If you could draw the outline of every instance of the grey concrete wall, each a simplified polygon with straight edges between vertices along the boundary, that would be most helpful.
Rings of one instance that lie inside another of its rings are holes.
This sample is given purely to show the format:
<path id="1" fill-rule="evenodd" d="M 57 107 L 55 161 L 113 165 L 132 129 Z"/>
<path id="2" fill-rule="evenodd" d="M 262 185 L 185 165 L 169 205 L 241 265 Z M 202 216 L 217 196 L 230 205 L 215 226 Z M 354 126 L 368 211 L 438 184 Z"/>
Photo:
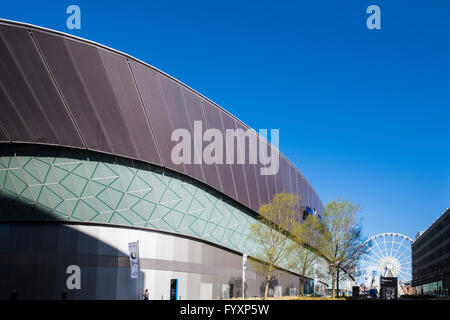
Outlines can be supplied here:
<path id="1" fill-rule="evenodd" d="M 218 299 L 227 298 L 232 290 L 233 296 L 241 296 L 242 270 L 242 255 L 197 240 L 147 230 L 91 225 L 70 225 L 59 223 L 0 223 L 0 274 L 2 278 L 0 282 L 0 299 L 7 299 L 13 289 L 18 289 L 19 299 L 60 299 L 68 277 L 65 269 L 70 265 L 78 265 L 81 270 L 81 289 L 68 290 L 68 299 L 137 299 L 139 290 L 138 281 L 130 278 L 130 272 L 128 254 L 128 243 L 139 240 L 141 269 L 140 276 L 140 292 L 147 288 L 150 292 L 150 299 L 169 299 L 170 279 L 179 279 L 179 298 L 184 299 Z M 262 294 L 264 278 L 255 272 L 249 263 L 246 275 L 246 296 L 258 296 Z M 274 291 L 279 291 L 284 295 L 289 294 L 289 288 L 294 286 L 298 290 L 299 279 L 294 274 L 278 271 L 273 286 L 281 286 Z"/>

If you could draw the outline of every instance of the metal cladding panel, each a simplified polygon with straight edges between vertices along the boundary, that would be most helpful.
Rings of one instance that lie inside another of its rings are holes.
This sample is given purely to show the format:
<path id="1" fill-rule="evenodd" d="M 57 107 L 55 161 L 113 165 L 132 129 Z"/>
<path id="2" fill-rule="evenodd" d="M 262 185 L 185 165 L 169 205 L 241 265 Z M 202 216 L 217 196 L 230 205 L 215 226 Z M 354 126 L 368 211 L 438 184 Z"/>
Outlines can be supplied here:
<path id="1" fill-rule="evenodd" d="M 303 195 L 303 202 L 305 206 L 309 205 L 309 193 L 308 184 L 305 178 L 302 175 L 301 184 Z"/>
<path id="2" fill-rule="evenodd" d="M 278 190 L 277 181 L 277 177 L 279 173 L 279 172 L 275 175 L 266 175 L 267 184 L 268 188 L 269 197 L 270 201 L 272 201 L 275 194 L 276 194 L 282 191 L 280 190 L 282 189 Z M 268 153 L 273 152 L 273 150 L 271 146 L 264 142 L 263 147 L 264 149 L 265 147 Z"/>
<path id="3" fill-rule="evenodd" d="M 320 198 L 317 198 L 318 204 L 318 211 L 321 216 L 323 212 L 323 206 L 320 200 Z"/>
<path id="4" fill-rule="evenodd" d="M 74 119 L 88 149 L 112 153 L 113 151 L 107 140 L 103 129 L 101 125 L 83 86 L 82 80 L 78 77 L 77 72 L 63 38 L 46 33 L 37 31 L 33 31 L 33 35 L 55 80 Z"/>
<path id="5" fill-rule="evenodd" d="M 82 40 L 28 26 L 0 21 L 0 142 L 17 142 L 53 144 L 94 150 L 140 160 L 165 167 L 190 176 L 209 185 L 257 212 L 261 205 L 270 202 L 276 193 L 289 192 L 300 196 L 302 204 L 308 204 L 322 212 L 323 205 L 315 192 L 307 181 L 284 157 L 280 157 L 279 170 L 276 175 L 261 176 L 261 164 L 248 164 L 248 148 L 236 146 L 234 164 L 174 164 L 171 154 L 176 142 L 170 140 L 173 130 L 179 128 L 187 129 L 193 138 L 194 121 L 202 121 L 202 130 L 217 128 L 225 135 L 225 129 L 248 129 L 226 112 L 183 85 L 146 65 L 124 55 Z M 236 152 L 239 147 L 246 152 L 245 164 L 237 164 Z M 192 162 L 195 151 L 202 153 L 205 144 L 201 138 L 202 149 L 192 149 Z M 228 156 L 224 148 L 223 155 Z M 200 153 L 198 159 L 203 160 Z"/>
<path id="6" fill-rule="evenodd" d="M 274 175 L 265 175 L 266 178 L 268 190 L 269 200 L 270 202 L 273 201 L 274 196 L 278 193 L 276 186 L 276 180 Z"/>
<path id="7" fill-rule="evenodd" d="M 110 84 L 105 73 L 97 50 L 95 47 L 71 40 L 67 40 L 67 44 L 72 55 L 80 75 L 97 114 L 106 134 L 108 140 L 115 154 L 128 157 L 137 158 L 137 154 L 131 140 L 129 131 L 125 124 L 122 114 L 119 108 Z"/>
<path id="8" fill-rule="evenodd" d="M 312 197 L 313 199 L 312 193 L 312 189 L 310 184 L 308 183 L 307 182 L 308 196 L 308 205 L 311 206 L 312 206 Z"/>
<path id="9" fill-rule="evenodd" d="M 290 171 L 290 177 L 292 188 L 291 190 L 293 194 L 298 196 L 300 199 L 301 202 L 301 198 L 298 190 L 297 177 L 298 175 L 296 170 L 294 166 L 292 164 L 289 169 Z"/>
<path id="10" fill-rule="evenodd" d="M 250 203 L 250 208 L 257 212 L 258 212 L 261 205 L 261 202 L 259 198 L 259 187 L 257 182 L 256 171 L 257 164 L 250 164 L 249 158 L 251 150 L 249 141 L 250 142 L 249 138 L 246 138 L 244 145 L 239 146 L 241 151 L 245 157 L 245 163 L 243 167 L 244 172 L 247 184 L 248 192 Z M 254 140 L 257 144 L 258 139 L 257 134 L 249 130 L 239 122 L 235 121 L 236 125 L 236 129 L 240 129 L 252 136 Z M 256 152 L 257 156 L 257 149 L 252 152 Z"/>
<path id="11" fill-rule="evenodd" d="M 249 199 L 247 185 L 245 177 L 244 168 L 243 164 L 238 164 L 237 161 L 238 153 L 237 151 L 239 147 L 237 139 L 234 139 L 234 159 L 231 159 L 229 152 L 225 152 L 225 157 L 232 161 L 232 165 L 231 165 L 237 193 L 237 200 L 248 207 L 251 207 Z M 236 121 L 230 116 L 226 113 L 222 111 L 222 116 L 224 128 L 224 137 L 226 141 L 226 130 L 229 129 L 235 131 L 236 127 Z"/>
<path id="12" fill-rule="evenodd" d="M 318 197 L 316 192 L 315 191 L 312 186 L 311 186 L 313 197 L 313 202 L 314 208 L 316 208 L 318 212 L 320 208 L 320 201 Z"/>
<path id="13" fill-rule="evenodd" d="M 316 201 L 315 194 L 311 186 L 310 185 L 311 197 L 311 206 L 312 208 L 316 208 Z"/>
<path id="14" fill-rule="evenodd" d="M 22 120 L 11 103 L 6 93 L 3 89 L 3 85 L 5 73 L 0 72 L 0 113 L 1 117 L 0 119 L 3 126 L 8 133 L 11 138 L 13 142 L 32 142 L 31 136 L 29 133 L 27 128 Z M 0 71 L 3 71 L 2 60 L 0 60 Z M 2 50 L 0 46 L 0 56 Z"/>
<path id="15" fill-rule="evenodd" d="M 287 184 L 289 179 L 288 176 L 286 178 L 286 169 L 288 165 L 286 160 L 277 152 L 279 157 L 279 166 L 278 171 L 275 176 L 277 184 L 277 189 L 278 193 L 285 192 L 283 193 L 287 193 L 289 192 Z"/>
<path id="16" fill-rule="evenodd" d="M 128 128 L 138 154 L 139 159 L 158 165 L 162 165 L 158 152 L 149 124 L 138 94 L 127 60 L 123 57 L 105 50 L 99 50 L 99 54 L 110 83 L 127 127 Z"/>
<path id="17" fill-rule="evenodd" d="M 290 178 L 292 186 L 292 190 L 291 188 L 292 194 L 293 194 L 299 197 L 299 204 L 296 211 L 296 217 L 298 222 L 300 222 L 301 212 L 301 206 L 302 200 L 298 190 L 297 178 L 298 174 L 294 166 L 292 165 L 291 164 L 289 169 L 290 173 Z"/>
<path id="18" fill-rule="evenodd" d="M 292 182 L 291 171 L 292 165 L 287 161 L 288 162 L 286 170 L 287 178 L 288 193 L 295 194 L 295 187 L 293 183 Z"/>
<path id="19" fill-rule="evenodd" d="M 137 86 L 143 102 L 145 110 L 154 133 L 158 148 L 162 157 L 164 166 L 182 173 L 186 173 L 184 166 L 182 164 L 176 165 L 171 159 L 171 151 L 174 143 L 170 140 L 172 132 L 172 127 L 170 123 L 168 112 L 164 105 L 164 98 L 161 89 L 160 83 L 155 71 L 135 62 L 130 62 L 130 65 L 135 78 Z"/>
<path id="20" fill-rule="evenodd" d="M 273 176 L 275 180 L 277 191 L 277 193 L 285 192 L 287 191 L 283 189 L 281 166 L 280 167 L 275 175 L 273 175 Z M 279 159 L 281 163 L 281 156 Z"/>
<path id="21" fill-rule="evenodd" d="M 219 173 L 223 188 L 223 193 L 234 199 L 238 199 L 236 193 L 235 184 L 232 170 L 230 164 L 226 164 L 224 160 L 224 163 L 217 165 Z M 205 101 L 204 104 L 204 108 L 209 128 L 215 128 L 219 130 L 223 133 L 225 132 L 222 125 L 221 116 L 221 111 L 216 107 Z M 225 158 L 225 150 L 223 150 L 223 154 Z"/>
<path id="22" fill-rule="evenodd" d="M 304 193 L 302 189 L 302 179 L 301 175 L 297 174 L 296 177 L 296 181 L 298 193 L 298 195 L 300 198 L 299 214 L 299 218 L 298 222 L 301 223 L 303 220 L 303 211 L 305 208 L 305 197 Z"/>
<path id="23" fill-rule="evenodd" d="M 170 117 L 173 130 L 178 129 L 185 129 L 189 131 L 191 140 L 188 142 L 191 149 L 191 156 L 190 163 L 185 163 L 184 166 L 188 175 L 200 181 L 205 182 L 204 176 L 200 164 L 194 164 L 194 135 L 189 118 L 188 112 L 186 109 L 183 93 L 180 85 L 174 81 L 162 75 L 159 78 L 163 91 L 167 109 Z M 172 141 L 172 147 L 179 142 Z"/>
<path id="24" fill-rule="evenodd" d="M 197 95 L 188 89 L 182 88 L 184 98 L 188 112 L 191 128 L 193 128 L 195 121 L 201 121 L 203 133 L 208 129 L 207 122 L 204 115 L 201 98 Z M 217 190 L 223 191 L 220 182 L 217 169 L 215 164 L 207 164 L 202 161 L 202 168 L 205 178 L 205 182 L 212 186 Z M 202 138 L 202 147 L 197 152 L 199 157 L 203 158 L 203 149 L 208 142 L 204 143 Z"/>
<path id="25" fill-rule="evenodd" d="M 22 38 L 25 31 L 5 26 L 0 26 L 0 74 L 3 90 L 11 104 L 7 103 L 6 110 L 13 106 L 17 113 L 22 119 L 21 123 L 28 127 L 28 132 L 31 136 L 31 141 L 26 139 L 27 135 L 22 135 L 14 136 L 14 140 L 18 142 L 36 142 L 58 144 L 59 142 L 54 131 L 51 127 L 42 110 L 30 89 L 30 85 L 22 72 L 21 67 L 15 60 L 13 53 L 9 51 L 8 44 L 5 37 L 8 36 L 11 46 L 17 48 L 20 44 Z M 5 116 L 5 124 L 7 128 L 20 124 L 8 123 L 9 117 Z M 13 32 L 17 37 L 10 37 Z"/>
<path id="26" fill-rule="evenodd" d="M 76 128 L 56 88 L 33 40 L 28 31 L 24 29 L 10 28 L 2 28 L 3 34 L 10 49 L 22 71 L 25 80 L 29 86 L 30 93 L 34 96 L 35 103 L 37 103 L 55 134 L 59 144 L 69 146 L 84 147 L 82 140 L 78 133 Z"/>
<path id="27" fill-rule="evenodd" d="M 293 187 L 291 183 L 290 174 L 290 170 L 291 164 L 283 157 L 284 160 L 286 164 L 284 168 L 283 169 L 284 184 L 286 185 L 286 189 L 288 193 L 294 194 L 293 189 Z"/>
<path id="28" fill-rule="evenodd" d="M 247 180 L 247 185 L 250 199 L 251 203 L 251 207 L 255 212 L 259 212 L 260 207 L 263 203 L 260 195 L 262 189 L 267 194 L 267 189 L 266 185 L 259 185 L 258 180 L 258 165 L 245 165 L 245 169 Z"/>
<path id="29" fill-rule="evenodd" d="M 266 176 L 261 174 L 261 170 L 262 166 L 259 162 L 256 167 L 256 179 L 258 184 L 259 194 L 259 198 L 261 202 L 260 207 L 265 204 L 267 204 L 271 202 L 271 197 L 270 199 Z"/>
<path id="30" fill-rule="evenodd" d="M 269 193 L 269 197 L 270 201 L 272 201 L 275 194 L 276 195 L 278 192 L 276 182 L 276 176 L 274 175 L 266 175 L 267 184 Z"/>
<path id="31" fill-rule="evenodd" d="M 0 142 L 10 142 L 10 140 L 7 135 L 5 131 L 3 129 L 1 123 L 0 125 Z"/>
<path id="32" fill-rule="evenodd" d="M 297 181 L 298 195 L 299 195 L 301 204 L 304 205 L 307 201 L 307 196 L 304 184 L 304 180 L 301 175 L 297 174 L 296 177 Z"/>
<path id="33" fill-rule="evenodd" d="M 291 188 L 289 182 L 289 164 L 287 160 L 283 157 L 280 154 L 279 171 L 281 175 L 282 183 L 281 182 L 282 188 L 282 190 L 287 193 L 291 193 Z"/>

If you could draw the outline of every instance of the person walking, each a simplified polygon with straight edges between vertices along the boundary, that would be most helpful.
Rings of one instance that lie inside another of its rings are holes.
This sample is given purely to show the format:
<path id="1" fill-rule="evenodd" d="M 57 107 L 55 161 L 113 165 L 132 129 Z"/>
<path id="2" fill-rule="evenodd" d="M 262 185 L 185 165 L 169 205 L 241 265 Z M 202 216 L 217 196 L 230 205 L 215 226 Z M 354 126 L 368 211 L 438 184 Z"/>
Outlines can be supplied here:
<path id="1" fill-rule="evenodd" d="M 149 293 L 148 289 L 145 289 L 145 291 L 143 295 L 142 294 L 143 300 L 149 300 Z"/>

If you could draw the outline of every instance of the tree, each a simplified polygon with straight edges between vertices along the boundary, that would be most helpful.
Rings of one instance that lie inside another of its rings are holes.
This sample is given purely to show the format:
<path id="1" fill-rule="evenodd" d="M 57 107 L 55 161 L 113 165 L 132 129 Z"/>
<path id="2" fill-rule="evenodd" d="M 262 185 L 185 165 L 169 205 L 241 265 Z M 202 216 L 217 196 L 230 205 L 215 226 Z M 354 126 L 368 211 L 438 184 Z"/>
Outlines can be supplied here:
<path id="1" fill-rule="evenodd" d="M 321 237 L 321 253 L 326 258 L 332 278 L 332 296 L 335 297 L 335 287 L 337 270 L 341 269 L 347 265 L 349 261 L 357 259 L 358 255 L 358 251 L 363 242 L 362 232 L 359 219 L 357 217 L 360 207 L 346 200 L 334 200 L 327 204 L 324 211 L 322 220 L 324 231 Z"/>
<path id="2" fill-rule="evenodd" d="M 348 259 L 344 259 L 343 261 L 336 270 L 337 275 L 336 276 L 336 283 L 337 295 L 339 296 L 340 281 L 342 280 L 340 276 L 343 271 L 343 275 L 347 275 L 347 280 L 349 280 L 349 278 L 353 278 L 353 280 L 356 276 L 356 267 L 358 260 L 357 258 L 361 252 L 361 250 L 358 254 Z"/>
<path id="3" fill-rule="evenodd" d="M 322 229 L 321 222 L 317 216 L 309 215 L 303 224 L 298 224 L 293 232 L 294 238 L 293 250 L 290 261 L 290 267 L 298 269 L 300 276 L 300 295 L 303 295 L 303 289 L 306 276 L 318 261 L 319 256 L 315 253 L 320 252 L 320 240 Z"/>
<path id="4" fill-rule="evenodd" d="M 261 264 L 250 259 L 250 262 L 256 270 L 265 276 L 264 300 L 267 298 L 269 286 L 276 265 L 280 264 L 289 254 L 292 249 L 292 240 L 287 236 L 286 232 L 294 230 L 296 224 L 295 215 L 299 200 L 297 196 L 286 193 L 279 193 L 273 196 L 272 202 L 261 206 L 259 222 L 255 223 L 250 226 L 251 231 L 250 236 L 256 243 L 260 244 L 260 250 L 255 254 L 254 258 L 263 262 Z"/>

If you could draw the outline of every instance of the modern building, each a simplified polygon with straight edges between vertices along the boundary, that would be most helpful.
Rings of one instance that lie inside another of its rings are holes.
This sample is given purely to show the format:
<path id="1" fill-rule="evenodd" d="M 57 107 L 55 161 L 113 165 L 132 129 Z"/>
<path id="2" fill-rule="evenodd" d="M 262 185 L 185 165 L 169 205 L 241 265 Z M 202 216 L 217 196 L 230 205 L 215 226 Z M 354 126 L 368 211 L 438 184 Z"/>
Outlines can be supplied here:
<path id="1" fill-rule="evenodd" d="M 416 239 L 412 245 L 412 275 L 413 279 L 411 284 L 415 289 L 416 294 L 448 296 L 450 288 L 450 209 L 447 209 L 428 229 L 423 232 L 418 233 Z"/>
<path id="2" fill-rule="evenodd" d="M 261 164 L 175 164 L 171 159 L 171 133 L 179 127 L 193 132 L 193 121 L 201 121 L 205 128 L 248 130 L 246 125 L 218 105 L 174 78 L 135 58 L 102 45 L 59 32 L 18 22 L 0 20 L 0 272 L 0 298 L 5 299 L 16 288 L 19 298 L 43 298 L 58 299 L 72 279 L 72 265 L 80 267 L 81 285 L 68 291 L 68 299 L 135 299 L 148 287 L 151 299 L 169 299 L 171 279 L 178 279 L 178 299 L 218 299 L 242 295 L 242 254 L 254 255 L 260 246 L 249 239 L 250 225 L 257 222 L 260 205 L 269 203 L 275 194 L 285 192 L 297 195 L 300 199 L 297 217 L 299 224 L 304 218 L 304 212 L 322 215 L 323 204 L 312 186 L 291 162 L 281 155 L 277 175 L 260 175 Z M 272 286 L 274 294 L 298 294 L 299 277 L 296 270 L 281 267 Z M 265 280 L 249 265 L 246 271 L 246 296 L 259 296 Z M 138 280 L 130 278 L 128 243 L 139 241 L 140 276 Z M 264 139 L 264 147 L 276 152 Z"/>

